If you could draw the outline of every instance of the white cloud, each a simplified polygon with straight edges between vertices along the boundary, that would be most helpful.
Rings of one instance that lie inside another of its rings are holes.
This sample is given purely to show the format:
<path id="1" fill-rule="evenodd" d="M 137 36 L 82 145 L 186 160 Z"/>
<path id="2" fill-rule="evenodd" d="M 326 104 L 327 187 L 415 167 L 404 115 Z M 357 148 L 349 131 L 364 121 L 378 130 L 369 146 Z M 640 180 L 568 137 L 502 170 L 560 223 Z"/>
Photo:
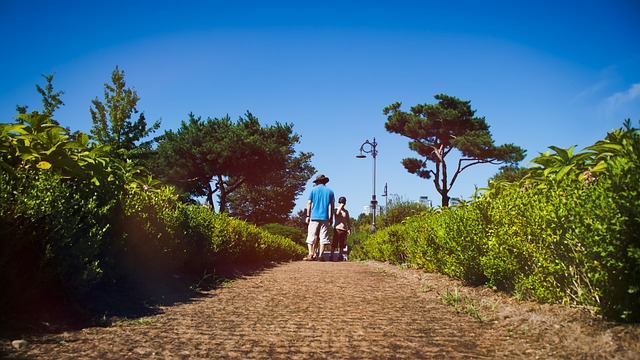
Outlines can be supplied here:
<path id="1" fill-rule="evenodd" d="M 597 83 L 591 86 L 590 86 L 579 93 L 572 99 L 573 104 L 574 103 L 578 101 L 583 101 L 598 93 L 601 90 L 608 85 L 608 81 L 606 80 L 602 80 Z"/>
<path id="2" fill-rule="evenodd" d="M 626 118 L 640 116 L 637 112 L 640 105 L 640 83 L 634 83 L 627 90 L 615 93 L 604 100 L 603 106 L 606 118 L 616 117 L 620 115 Z M 636 113 L 632 114 L 633 110 L 635 109 Z"/>
<path id="3" fill-rule="evenodd" d="M 602 93 L 607 91 L 607 88 L 618 82 L 619 77 L 617 67 L 612 65 L 608 67 L 601 70 L 598 75 L 599 81 L 598 81 L 579 92 L 571 101 L 577 103 L 588 102 L 593 101 L 593 99 L 599 98 Z"/>
<path id="4" fill-rule="evenodd" d="M 607 104 L 615 108 L 622 106 L 628 103 L 632 103 L 632 102 L 640 97 L 640 83 L 635 83 L 637 84 L 632 84 L 631 88 L 625 91 L 616 93 L 611 96 L 605 100 Z"/>

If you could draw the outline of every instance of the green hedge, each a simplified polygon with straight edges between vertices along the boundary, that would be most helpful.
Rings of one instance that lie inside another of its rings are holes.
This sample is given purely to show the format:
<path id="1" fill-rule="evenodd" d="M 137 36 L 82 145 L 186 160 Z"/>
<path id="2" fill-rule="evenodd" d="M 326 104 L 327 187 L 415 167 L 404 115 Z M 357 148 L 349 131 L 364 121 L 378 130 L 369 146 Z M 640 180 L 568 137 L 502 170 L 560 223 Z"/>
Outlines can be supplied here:
<path id="1" fill-rule="evenodd" d="M 213 213 L 208 207 L 180 203 L 171 189 L 166 187 L 156 191 L 136 191 L 125 195 L 123 216 L 119 224 L 120 233 L 112 237 L 120 240 L 119 253 L 110 257 L 114 259 L 123 259 L 128 268 L 126 274 L 140 274 L 144 276 L 165 276 L 182 273 L 196 275 L 206 271 L 213 271 L 216 267 L 266 263 L 274 261 L 284 261 L 302 258 L 306 251 L 285 237 L 271 234 L 245 222 L 222 214 Z"/>
<path id="2" fill-rule="evenodd" d="M 494 188 L 472 202 L 456 207 L 428 211 L 408 219 L 404 223 L 380 231 L 362 241 L 352 253 L 353 258 L 385 261 L 410 264 L 418 268 L 450 275 L 471 284 L 486 284 L 520 297 L 546 302 L 593 306 L 597 311 L 612 319 L 633 322 L 640 322 L 640 143 L 637 129 L 628 128 L 626 132 L 613 133 L 620 136 L 620 146 L 606 143 L 607 149 L 618 150 L 620 156 L 604 153 L 605 161 L 598 165 L 600 172 L 589 181 L 578 181 L 570 177 L 545 180 L 540 184 L 529 182 Z M 592 174 L 590 167 L 581 177 Z"/>
<path id="3" fill-rule="evenodd" d="M 46 302 L 54 293 L 76 302 L 101 283 L 116 283 L 131 280 L 169 277 L 175 274 L 201 275 L 205 272 L 212 273 L 222 267 L 301 259 L 307 253 L 304 248 L 285 237 L 271 234 L 254 226 L 198 205 L 189 205 L 179 202 L 172 189 L 167 187 L 145 191 L 138 187 L 125 187 L 112 183 L 98 185 L 91 181 L 63 178 L 50 171 L 28 173 L 0 174 L 0 266 L 3 270 L 0 274 L 0 312 L 4 315 Z"/>
<path id="4" fill-rule="evenodd" d="M 117 193 L 108 187 L 96 189 L 91 183 L 64 179 L 47 171 L 37 175 L 24 173 L 10 175 L 6 173 L 0 173 L 0 260 L 0 286 L 3 290 L 0 300 L 0 309 L 11 309 L 22 303 L 26 304 L 58 294 L 70 293 L 74 296 L 81 296 L 102 279 L 101 253 L 106 236 L 109 232 Z"/>

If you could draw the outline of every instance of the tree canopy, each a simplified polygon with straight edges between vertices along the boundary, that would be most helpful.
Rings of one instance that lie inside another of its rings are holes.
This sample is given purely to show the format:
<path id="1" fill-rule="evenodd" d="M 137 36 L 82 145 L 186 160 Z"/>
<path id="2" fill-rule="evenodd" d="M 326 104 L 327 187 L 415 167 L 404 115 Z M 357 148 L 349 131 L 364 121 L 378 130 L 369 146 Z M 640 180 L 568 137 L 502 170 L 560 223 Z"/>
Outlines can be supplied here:
<path id="1" fill-rule="evenodd" d="M 228 115 L 222 118 L 208 118 L 204 120 L 190 112 L 188 121 L 182 121 L 180 128 L 176 131 L 169 130 L 161 137 L 152 164 L 153 171 L 164 181 L 177 187 L 195 197 L 205 197 L 207 204 L 214 206 L 213 196 L 217 193 L 220 213 L 227 211 L 230 195 L 244 185 L 254 188 L 264 185 L 264 192 L 278 185 L 283 188 L 287 186 L 281 177 L 280 182 L 266 181 L 277 174 L 289 174 L 293 171 L 309 171 L 309 154 L 302 154 L 297 160 L 294 155 L 293 145 L 299 141 L 299 136 L 293 133 L 292 125 L 276 123 L 272 126 L 261 126 L 258 119 L 248 111 L 245 116 L 239 118 L 237 122 L 232 122 Z M 235 209 L 240 209 L 241 199 L 237 198 L 233 201 Z M 286 179 L 295 182 L 299 179 Z M 256 194 L 256 202 L 260 200 Z"/>
<path id="2" fill-rule="evenodd" d="M 44 88 L 36 83 L 37 92 L 41 94 L 42 98 L 43 109 L 41 113 L 50 117 L 53 117 L 54 112 L 61 106 L 65 104 L 61 99 L 61 97 L 64 93 L 64 91 L 53 92 L 53 80 L 55 73 L 48 75 L 40 74 L 45 79 L 47 83 Z M 16 105 L 16 111 L 20 114 L 26 114 L 29 106 L 25 105 Z M 58 125 L 58 122 L 52 119 L 49 120 Z"/>
<path id="3" fill-rule="evenodd" d="M 310 163 L 313 153 L 303 153 L 296 157 L 292 142 L 288 150 L 285 169 L 265 174 L 263 183 L 256 185 L 245 184 L 228 196 L 230 212 L 231 215 L 257 225 L 272 223 L 285 224 L 291 212 L 295 206 L 295 199 L 303 193 L 306 183 L 316 170 Z"/>
<path id="4" fill-rule="evenodd" d="M 514 144 L 495 145 L 484 117 L 476 117 L 470 106 L 470 101 L 463 101 L 455 97 L 443 94 L 435 95 L 436 104 L 421 104 L 411 107 L 410 112 L 400 111 L 401 103 L 397 102 L 385 108 L 382 112 L 389 117 L 384 126 L 388 132 L 400 134 L 410 139 L 409 148 L 419 154 L 422 158 L 404 158 L 402 163 L 408 172 L 426 179 L 433 179 L 436 189 L 442 198 L 442 206 L 449 206 L 449 192 L 461 172 L 471 166 L 484 163 L 495 164 L 515 164 L 524 159 L 526 151 Z M 447 157 L 454 148 L 458 150 L 460 156 L 451 176 Z M 433 168 L 428 167 L 429 163 L 433 163 Z"/>
<path id="5" fill-rule="evenodd" d="M 153 140 L 142 141 L 160 127 L 160 121 L 154 122 L 149 128 L 143 112 L 139 115 L 137 120 L 132 121 L 132 115 L 138 113 L 137 104 L 140 99 L 136 91 L 126 87 L 125 73 L 116 66 L 111 75 L 112 84 L 104 83 L 104 102 L 100 101 L 97 97 L 93 100 L 90 109 L 93 124 L 90 131 L 93 140 L 100 144 L 110 146 L 112 150 L 116 151 L 120 150 L 129 153 L 135 150 L 149 151 Z"/>

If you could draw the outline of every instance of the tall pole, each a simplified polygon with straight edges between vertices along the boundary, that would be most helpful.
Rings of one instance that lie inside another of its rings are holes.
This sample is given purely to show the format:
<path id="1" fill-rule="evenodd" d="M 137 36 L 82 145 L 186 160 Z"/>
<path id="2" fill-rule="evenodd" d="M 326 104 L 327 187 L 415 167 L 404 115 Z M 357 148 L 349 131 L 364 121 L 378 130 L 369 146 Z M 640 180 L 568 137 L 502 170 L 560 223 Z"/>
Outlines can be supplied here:
<path id="1" fill-rule="evenodd" d="M 373 234 L 376 230 L 376 213 L 377 209 L 376 188 L 376 156 L 375 145 L 377 145 L 374 137 L 373 143 L 373 147 L 374 151 L 372 152 L 373 162 L 373 191 L 371 204 L 373 209 L 372 226 L 371 230 Z"/>
<path id="2" fill-rule="evenodd" d="M 374 232 L 376 231 L 376 212 L 377 208 L 376 191 L 376 163 L 377 149 L 376 151 L 377 144 L 374 136 L 372 143 L 367 140 L 361 145 L 360 150 L 360 154 L 355 157 L 360 158 L 367 158 L 363 153 L 371 153 L 373 160 L 373 187 L 372 185 L 373 191 L 371 203 L 372 213 L 372 224 L 371 231 Z M 368 145 L 368 149 L 364 147 Z"/>
<path id="3" fill-rule="evenodd" d="M 389 226 L 388 225 L 388 190 L 387 183 L 385 183 L 384 191 L 385 192 L 381 195 L 385 197 L 385 227 Z"/>

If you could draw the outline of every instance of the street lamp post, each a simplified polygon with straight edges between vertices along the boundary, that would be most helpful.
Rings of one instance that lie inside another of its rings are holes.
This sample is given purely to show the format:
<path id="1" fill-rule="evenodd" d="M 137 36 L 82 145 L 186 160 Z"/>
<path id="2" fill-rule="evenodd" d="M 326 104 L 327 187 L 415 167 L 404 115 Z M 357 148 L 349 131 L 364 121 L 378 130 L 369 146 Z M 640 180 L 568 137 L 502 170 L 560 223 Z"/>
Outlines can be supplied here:
<path id="1" fill-rule="evenodd" d="M 384 191 L 382 195 L 383 196 L 385 197 L 385 209 L 384 207 L 385 215 L 385 228 L 388 227 L 388 192 L 387 183 L 385 183 Z"/>
<path id="2" fill-rule="evenodd" d="M 373 191 L 371 203 L 372 211 L 372 224 L 371 231 L 374 232 L 376 231 L 376 210 L 377 206 L 376 193 L 376 163 L 377 149 L 376 151 L 377 144 L 374 137 L 372 142 L 367 140 L 361 145 L 360 150 L 360 154 L 355 157 L 360 158 L 366 158 L 366 154 L 365 156 L 364 153 L 370 153 L 373 159 Z M 366 145 L 369 148 L 365 148 Z"/>

